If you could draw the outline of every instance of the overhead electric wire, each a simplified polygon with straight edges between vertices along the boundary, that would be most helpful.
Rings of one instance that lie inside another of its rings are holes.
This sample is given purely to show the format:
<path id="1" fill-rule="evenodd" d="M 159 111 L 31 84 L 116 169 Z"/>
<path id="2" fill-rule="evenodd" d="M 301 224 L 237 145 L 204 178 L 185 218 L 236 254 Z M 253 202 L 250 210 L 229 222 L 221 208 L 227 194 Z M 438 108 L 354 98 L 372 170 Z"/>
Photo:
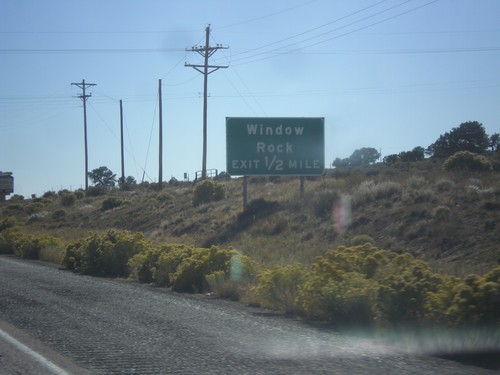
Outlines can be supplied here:
<path id="1" fill-rule="evenodd" d="M 227 75 L 225 71 L 222 71 L 223 75 L 234 89 L 238 95 L 241 100 L 245 103 L 256 116 L 258 115 L 254 108 L 253 108 L 243 95 L 229 77 L 228 74 Z"/>
<path id="2" fill-rule="evenodd" d="M 260 20 L 278 15 L 304 6 L 317 1 L 318 0 L 311 0 L 306 2 L 278 11 L 262 16 L 231 24 L 218 27 L 217 28 L 218 30 L 237 26 L 253 22 Z"/>
<path id="3" fill-rule="evenodd" d="M 85 53 L 83 54 L 103 53 L 107 54 L 116 53 L 164 53 L 180 52 L 185 50 L 183 49 L 173 48 L 169 49 L 163 48 L 113 48 L 91 49 L 57 48 L 59 49 L 29 48 L 0 48 L 0 54 L 78 54 Z"/>
<path id="4" fill-rule="evenodd" d="M 312 47 L 347 35 L 360 31 L 391 20 L 407 14 L 425 7 L 438 2 L 441 0 L 433 0 L 424 4 L 410 9 L 392 16 L 383 19 L 378 21 L 351 31 L 332 37 L 328 39 L 317 42 L 313 44 L 308 45 L 307 47 L 302 47 L 305 48 Z M 372 17 L 369 17 L 362 20 L 365 20 Z M 353 23 L 348 26 L 353 24 Z"/>
<path id="5" fill-rule="evenodd" d="M 268 115 L 260 103 L 257 99 L 253 92 L 248 88 L 248 86 L 235 68 L 236 67 L 232 67 L 232 69 L 239 79 L 245 88 L 257 105 L 261 111 L 266 117 Z"/>
<path id="6" fill-rule="evenodd" d="M 307 30 L 293 35 L 279 40 L 274 42 L 269 43 L 259 47 L 253 48 L 244 52 L 239 53 L 239 54 L 248 53 L 266 48 L 280 43 L 288 41 L 320 29 L 355 15 L 378 5 L 388 0 L 382 0 L 373 4 L 341 17 L 334 20 L 313 28 Z M 234 56 L 239 56 L 236 53 Z"/>
<path id="7" fill-rule="evenodd" d="M 137 177 L 139 175 L 138 166 L 142 171 L 142 167 L 141 167 L 136 159 L 135 154 L 133 150 L 133 147 L 131 138 L 129 130 L 128 123 L 125 116 L 124 117 L 124 124 L 125 130 L 126 130 L 130 148 L 130 153 L 134 162 L 135 169 Z M 146 172 L 144 171 L 143 171 L 144 173 Z"/>
<path id="8" fill-rule="evenodd" d="M 268 56 L 260 58 L 255 58 L 249 61 L 237 63 L 232 65 L 243 65 L 260 61 L 288 54 L 324 43 L 374 26 L 388 21 L 422 8 L 431 4 L 438 2 L 440 0 L 433 0 L 425 4 L 418 6 L 397 14 L 358 28 L 314 43 L 291 50 L 280 52 L 275 52 L 277 51 L 300 44 L 337 31 L 342 29 L 367 20 L 394 9 L 413 0 L 407 0 L 404 2 L 377 12 L 363 18 L 324 33 L 280 47 L 271 51 L 272 54 Z M 252 59 L 252 56 L 238 59 L 236 59 L 236 62 Z M 359 11 L 352 13 L 353 14 L 359 13 Z M 264 54 L 260 53 L 256 56 Z M 347 16 L 341 17 L 346 18 Z"/>
<path id="9" fill-rule="evenodd" d="M 143 174 L 141 182 L 144 182 L 144 175 L 147 175 L 146 170 L 149 154 L 151 143 L 153 132 L 155 122 L 156 118 L 156 114 L 158 107 L 159 98 L 159 94 L 158 92 L 157 97 L 157 98 L 155 102 L 155 106 L 152 123 L 151 128 L 148 145 L 146 155 L 145 164 L 143 170 Z M 148 178 L 152 181 L 149 175 L 148 174 Z"/>

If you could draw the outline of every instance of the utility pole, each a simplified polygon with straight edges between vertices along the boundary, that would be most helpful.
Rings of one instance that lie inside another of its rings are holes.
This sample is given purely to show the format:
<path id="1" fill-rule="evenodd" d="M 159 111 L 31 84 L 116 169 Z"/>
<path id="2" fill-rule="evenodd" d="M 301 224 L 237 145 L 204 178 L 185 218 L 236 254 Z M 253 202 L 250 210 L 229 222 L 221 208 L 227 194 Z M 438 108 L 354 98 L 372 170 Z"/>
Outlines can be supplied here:
<path id="1" fill-rule="evenodd" d="M 209 45 L 210 28 L 210 23 L 206 28 L 206 37 L 205 46 L 193 47 L 190 49 L 186 49 L 186 51 L 197 52 L 204 58 L 204 65 L 190 64 L 185 63 L 185 67 L 191 67 L 204 75 L 204 92 L 203 115 L 203 148 L 202 171 L 202 180 L 207 177 L 206 169 L 207 153 L 207 93 L 208 75 L 221 68 L 227 68 L 228 66 L 209 65 L 209 58 L 220 49 L 226 49 L 229 47 L 224 47 L 218 43 L 214 48 Z"/>
<path id="2" fill-rule="evenodd" d="M 123 124 L 123 114 L 122 101 L 120 98 L 120 124 L 121 144 L 121 182 L 123 187 L 125 184 L 125 177 L 124 156 L 124 145 Z"/>
<path id="3" fill-rule="evenodd" d="M 163 146 L 162 137 L 163 139 L 162 132 L 162 95 L 161 78 L 159 81 L 159 170 L 158 183 L 159 183 L 158 187 L 160 191 L 162 188 L 162 158 L 163 160 L 162 153 Z"/>
<path id="4" fill-rule="evenodd" d="M 89 190 L 88 189 L 88 153 L 87 136 L 87 132 L 86 109 L 86 102 L 89 97 L 91 97 L 91 93 L 86 95 L 86 87 L 96 86 L 96 84 L 89 83 L 85 83 L 85 79 L 80 83 L 71 83 L 71 85 L 74 85 L 82 89 L 82 94 L 77 97 L 82 99 L 83 103 L 84 119 L 84 136 L 85 158 L 85 191 Z"/>

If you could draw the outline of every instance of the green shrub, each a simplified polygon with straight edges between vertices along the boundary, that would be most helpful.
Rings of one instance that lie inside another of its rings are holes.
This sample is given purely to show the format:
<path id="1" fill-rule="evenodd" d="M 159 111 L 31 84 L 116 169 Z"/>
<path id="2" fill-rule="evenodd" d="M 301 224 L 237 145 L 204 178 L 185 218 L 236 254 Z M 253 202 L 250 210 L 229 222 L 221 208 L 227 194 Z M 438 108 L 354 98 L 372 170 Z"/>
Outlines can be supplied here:
<path id="1" fill-rule="evenodd" d="M 162 253 L 168 251 L 166 247 L 161 248 L 157 247 L 151 247 L 146 250 L 136 254 L 129 260 L 128 265 L 130 269 L 130 278 L 138 281 L 144 283 L 153 283 L 155 280 L 155 271 L 158 265 L 158 259 Z"/>
<path id="2" fill-rule="evenodd" d="M 367 235 L 363 235 L 358 235 L 351 238 L 350 242 L 351 246 L 355 246 L 362 245 L 366 243 L 373 244 L 376 242 L 374 240 L 371 236 Z"/>
<path id="3" fill-rule="evenodd" d="M 440 325 L 444 326 L 453 324 L 453 319 L 450 315 L 450 310 L 453 306 L 454 300 L 459 291 L 462 282 L 460 279 L 445 275 L 441 275 L 441 282 L 436 291 L 428 291 L 424 307 L 424 311 L 425 315 L 424 320 L 426 324 Z"/>
<path id="4" fill-rule="evenodd" d="M 454 299 L 453 304 L 447 312 L 452 322 L 462 325 L 477 325 L 481 326 L 496 325 L 500 322 L 500 266 L 498 266 L 483 277 L 476 275 L 471 275 L 467 276 L 459 287 Z"/>
<path id="5" fill-rule="evenodd" d="M 424 188 L 427 184 L 427 182 L 424 177 L 420 176 L 417 176 L 413 175 L 414 176 L 411 176 L 407 179 L 406 184 L 408 188 L 414 190 L 418 190 Z"/>
<path id="6" fill-rule="evenodd" d="M 100 185 L 96 186 L 90 186 L 85 193 L 86 196 L 93 197 L 101 196 L 106 194 L 107 192 L 106 188 L 103 186 Z"/>
<path id="7" fill-rule="evenodd" d="M 46 235 L 29 235 L 27 234 L 21 237 L 23 238 L 17 243 L 16 251 L 14 253 L 22 258 L 33 259 L 39 259 L 42 257 L 42 253 L 54 249 L 58 249 L 62 248 L 62 241 L 58 238 Z"/>
<path id="8" fill-rule="evenodd" d="M 305 316 L 310 319 L 330 321 L 339 324 L 357 324 L 368 325 L 372 323 L 375 317 L 376 295 L 379 286 L 376 276 L 389 262 L 393 255 L 386 251 L 378 249 L 371 244 L 367 243 L 361 246 L 347 247 L 340 247 L 335 250 L 327 251 L 324 256 L 318 257 L 312 268 L 311 276 L 305 283 L 299 294 L 298 302 Z"/>
<path id="9" fill-rule="evenodd" d="M 226 195 L 226 191 L 224 185 L 215 181 L 206 179 L 201 181 L 202 182 L 197 183 L 193 193 L 193 197 L 192 201 L 194 206 L 197 206 L 201 204 L 224 199 Z"/>
<path id="10" fill-rule="evenodd" d="M 300 290 L 298 302 L 306 318 L 331 321 L 337 324 L 359 324 L 364 325 L 379 324 L 383 325 L 418 324 L 432 320 L 447 321 L 447 313 L 443 311 L 444 307 L 454 296 L 446 295 L 444 286 L 450 287 L 453 280 L 434 273 L 426 262 L 414 259 L 409 253 L 399 255 L 378 249 L 370 244 L 347 248 L 343 247 L 328 251 L 323 257 L 318 257 L 312 268 L 311 275 Z"/>
<path id="11" fill-rule="evenodd" d="M 42 239 L 37 237 L 25 234 L 20 234 L 20 237 L 16 240 L 16 244 L 14 254 L 22 258 L 31 259 L 38 259 L 40 251 L 42 247 Z"/>
<path id="12" fill-rule="evenodd" d="M 446 192 L 452 191 L 454 189 L 455 185 L 455 184 L 452 180 L 446 179 L 440 179 L 435 183 L 435 187 L 437 191 L 441 193 Z"/>
<path id="13" fill-rule="evenodd" d="M 83 189 L 80 189 L 76 190 L 73 194 L 75 195 L 76 199 L 81 199 L 85 197 L 85 191 Z"/>
<path id="14" fill-rule="evenodd" d="M 121 206 L 123 202 L 121 199 L 115 197 L 111 197 L 106 199 L 105 199 L 102 204 L 102 210 L 105 211 Z"/>
<path id="15" fill-rule="evenodd" d="M 440 205 L 440 206 L 435 207 L 432 214 L 433 218 L 437 219 L 438 220 L 445 220 L 449 218 L 451 214 L 451 210 L 448 206 L 444 206 Z"/>
<path id="16" fill-rule="evenodd" d="M 166 192 L 162 192 L 157 195 L 157 199 L 160 203 L 164 203 L 168 201 L 173 200 L 174 198 L 170 193 Z"/>
<path id="17" fill-rule="evenodd" d="M 181 244 L 167 244 L 160 248 L 152 249 L 138 253 L 130 259 L 131 277 L 139 281 L 153 283 L 159 286 L 167 286 L 178 292 L 200 292 L 208 290 L 209 286 L 208 280 L 213 283 L 230 278 L 231 259 L 235 252 L 231 249 L 224 249 L 214 246 L 210 248 L 197 248 Z"/>
<path id="18" fill-rule="evenodd" d="M 305 281 L 307 276 L 307 272 L 301 264 L 296 263 L 285 266 L 274 266 L 264 270 L 258 275 L 258 285 L 254 288 L 253 293 L 257 300 L 262 306 L 287 313 L 298 313 L 297 297 L 300 288 Z"/>
<path id="19" fill-rule="evenodd" d="M 71 207 L 69 206 L 75 205 L 74 204 L 76 200 L 76 196 L 72 193 L 66 192 L 60 195 L 60 197 L 61 205 L 65 207 Z"/>
<path id="20" fill-rule="evenodd" d="M 448 158 L 445 162 L 443 166 L 444 170 L 449 171 L 460 171 L 475 172 L 492 171 L 492 165 L 490 161 L 484 156 L 467 151 L 459 151 Z"/>
<path id="21" fill-rule="evenodd" d="M 65 217 L 66 215 L 66 211 L 62 209 L 58 209 L 52 213 L 52 218 L 55 220 L 59 220 Z"/>
<path id="22" fill-rule="evenodd" d="M 0 254 L 13 254 L 25 259 L 39 259 L 41 252 L 47 249 L 57 247 L 61 247 L 61 241 L 57 238 L 48 235 L 30 234 L 23 233 L 19 227 L 11 227 L 0 232 Z"/>
<path id="23" fill-rule="evenodd" d="M 238 253 L 236 253 L 231 257 L 230 264 L 230 268 L 229 272 L 218 271 L 211 274 L 206 277 L 210 291 L 218 295 L 219 297 L 226 298 L 237 301 L 251 299 L 250 291 L 258 282 L 258 276 L 263 267 L 258 262 L 251 258 Z"/>
<path id="24" fill-rule="evenodd" d="M 206 277 L 216 272 L 221 272 L 228 273 L 230 268 L 230 260 L 235 251 L 223 249 L 213 245 L 210 249 L 202 248 L 194 248 L 190 251 L 191 255 L 183 258 L 176 268 L 174 272 L 169 275 L 169 280 L 174 291 L 183 292 L 201 292 L 207 289 L 207 282 Z M 168 256 L 163 259 L 160 257 L 159 262 L 168 261 Z M 174 258 L 174 263 L 178 260 Z"/>
<path id="25" fill-rule="evenodd" d="M 17 222 L 17 220 L 15 217 L 11 216 L 5 218 L 0 221 L 0 233 L 6 229 L 12 228 L 12 227 L 16 226 Z"/>
<path id="26" fill-rule="evenodd" d="M 307 319 L 328 321 L 343 325 L 348 324 L 353 324 L 367 326 L 371 325 L 374 319 L 373 296 L 377 286 L 377 282 L 365 278 L 365 276 L 357 272 L 342 273 L 341 278 L 329 278 L 327 275 L 315 274 L 306 282 L 299 296 L 299 303 Z"/>
<path id="27" fill-rule="evenodd" d="M 90 235 L 88 238 L 71 243 L 67 248 L 63 260 L 63 264 L 67 269 L 71 269 L 86 274 L 98 276 L 123 277 L 129 276 L 128 261 L 136 254 L 146 251 L 153 246 L 141 233 L 134 233 L 126 231 L 122 231 L 108 230 L 107 232 Z"/>
<path id="28" fill-rule="evenodd" d="M 311 205 L 314 213 L 317 217 L 322 218 L 330 218 L 336 202 L 340 201 L 340 196 L 338 192 L 334 191 L 330 191 L 321 191 L 317 192 L 313 195 Z"/>
<path id="29" fill-rule="evenodd" d="M 39 202 L 35 202 L 37 203 L 32 203 L 27 205 L 24 207 L 24 211 L 29 215 L 32 215 L 38 213 L 42 211 L 44 207 L 43 203 Z"/>
<path id="30" fill-rule="evenodd" d="M 57 197 L 57 193 L 54 191 L 49 191 L 45 192 L 42 196 L 44 198 L 53 198 Z"/>
<path id="31" fill-rule="evenodd" d="M 15 203 L 13 204 L 9 202 L 9 203 L 6 208 L 7 210 L 12 211 L 21 211 L 23 210 L 23 206 L 19 204 Z"/>
<path id="32" fill-rule="evenodd" d="M 439 275 L 432 272 L 428 264 L 420 260 L 416 260 L 409 254 L 402 254 L 393 258 L 384 269 L 383 273 L 378 279 L 380 286 L 377 292 L 377 308 L 380 321 L 387 324 L 396 325 L 418 324 L 425 321 L 426 311 L 426 302 L 428 294 L 437 292 L 443 280 Z"/>
<path id="33" fill-rule="evenodd" d="M 178 266 L 182 263 L 185 258 L 191 257 L 194 250 L 193 247 L 182 244 L 168 244 L 161 247 L 161 252 L 158 257 L 154 266 L 152 276 L 154 283 L 159 286 L 172 286 L 171 276 L 177 269 Z"/>
<path id="34" fill-rule="evenodd" d="M 389 198 L 400 196 L 402 192 L 402 186 L 398 182 L 390 181 L 385 181 L 377 184 L 372 180 L 361 182 L 361 184 L 353 191 L 352 201 L 353 207 L 359 207 L 365 204 Z"/>
<path id="35" fill-rule="evenodd" d="M 16 226 L 11 226 L 13 227 L 6 228 L 0 232 L 0 254 L 14 254 L 16 248 L 16 244 L 20 236 L 22 236 L 20 227 Z"/>

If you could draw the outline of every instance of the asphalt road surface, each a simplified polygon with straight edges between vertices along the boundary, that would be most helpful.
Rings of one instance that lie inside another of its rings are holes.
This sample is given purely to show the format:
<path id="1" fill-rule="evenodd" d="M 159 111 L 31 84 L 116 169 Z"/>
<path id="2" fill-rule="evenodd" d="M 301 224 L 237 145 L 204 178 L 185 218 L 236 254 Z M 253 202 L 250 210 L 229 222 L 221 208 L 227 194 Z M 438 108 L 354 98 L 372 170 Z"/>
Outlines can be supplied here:
<path id="1" fill-rule="evenodd" d="M 50 265 L 0 255 L 0 375 L 23 374 L 300 374 L 441 374 L 491 374 L 499 372 L 431 356 L 410 350 L 397 344 L 391 345 L 372 338 L 337 333 L 313 327 L 299 321 L 269 314 L 262 310 L 204 296 L 176 294 L 165 289 L 155 288 L 126 281 L 88 277 L 57 269 Z"/>

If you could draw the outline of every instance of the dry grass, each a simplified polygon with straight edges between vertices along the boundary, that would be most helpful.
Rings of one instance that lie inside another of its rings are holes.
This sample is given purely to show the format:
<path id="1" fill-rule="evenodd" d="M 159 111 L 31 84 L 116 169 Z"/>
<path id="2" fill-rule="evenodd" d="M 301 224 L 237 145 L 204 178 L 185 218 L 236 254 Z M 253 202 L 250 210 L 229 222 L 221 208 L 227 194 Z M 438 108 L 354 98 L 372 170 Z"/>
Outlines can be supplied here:
<path id="1" fill-rule="evenodd" d="M 295 177 L 287 178 L 263 177 L 249 178 L 248 193 L 249 203 L 258 202 L 252 211 L 243 214 L 242 178 L 223 182 L 228 193 L 225 200 L 192 207 L 192 184 L 167 185 L 162 192 L 149 189 L 126 192 L 114 191 L 106 196 L 80 198 L 71 207 L 64 207 L 65 215 L 56 219 L 52 215 L 54 211 L 63 209 L 57 196 L 40 201 L 8 202 L 0 208 L 1 216 L 16 216 L 27 232 L 41 232 L 57 236 L 66 242 L 87 236 L 89 232 L 115 228 L 142 232 L 156 243 L 183 243 L 196 246 L 215 244 L 231 246 L 265 264 L 288 264 L 299 262 L 307 266 L 326 251 L 340 245 L 349 245 L 362 236 L 370 236 L 376 246 L 393 251 L 404 251 L 433 262 L 435 266 L 447 272 L 460 275 L 469 271 L 490 269 L 500 257 L 500 177 L 498 173 L 464 175 L 457 173 L 443 172 L 439 163 L 434 160 L 391 166 L 383 165 L 332 171 L 321 177 L 306 179 L 304 197 L 300 196 L 300 179 Z M 103 201 L 111 196 L 126 202 L 119 207 L 106 211 L 101 210 Z M 47 260 L 58 260 L 60 253 L 46 254 Z M 34 220 L 29 218 L 37 211 L 48 213 Z"/>

